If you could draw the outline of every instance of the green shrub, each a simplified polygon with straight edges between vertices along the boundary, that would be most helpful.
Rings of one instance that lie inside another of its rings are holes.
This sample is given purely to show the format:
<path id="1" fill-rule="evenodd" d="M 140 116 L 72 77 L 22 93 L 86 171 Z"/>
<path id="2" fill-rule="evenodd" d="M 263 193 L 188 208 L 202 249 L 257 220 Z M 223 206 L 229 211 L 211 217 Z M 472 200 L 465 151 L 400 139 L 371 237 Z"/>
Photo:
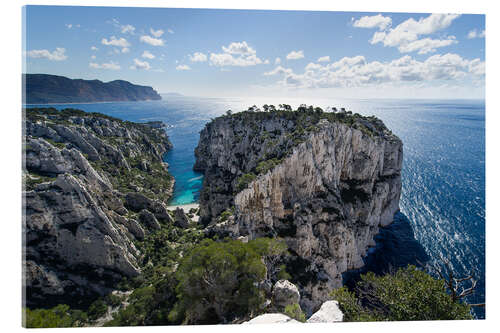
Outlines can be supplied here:
<path id="1" fill-rule="evenodd" d="M 256 175 L 252 173 L 246 173 L 248 174 L 244 174 L 238 178 L 236 188 L 237 188 L 237 192 L 239 192 L 245 189 L 252 181 L 256 179 Z"/>
<path id="2" fill-rule="evenodd" d="M 51 144 L 52 145 L 60 149 L 64 149 L 66 146 L 66 144 L 65 143 L 57 142 L 53 140 L 48 138 L 44 138 L 44 140 L 45 140 Z"/>
<path id="3" fill-rule="evenodd" d="M 256 168 L 256 173 L 259 174 L 264 174 L 268 172 L 268 171 L 272 169 L 277 165 L 281 163 L 281 160 L 280 160 L 276 158 L 273 158 L 268 160 L 260 162 L 259 162 Z"/>
<path id="4" fill-rule="evenodd" d="M 296 304 L 290 304 L 286 306 L 284 310 L 284 314 L 288 316 L 293 319 L 294 319 L 300 322 L 305 322 L 306 318 L 304 313 L 301 309 L 299 305 L 300 304 L 294 303 Z"/>
<path id="5" fill-rule="evenodd" d="M 105 298 L 105 302 L 112 307 L 116 307 L 120 305 L 121 305 L 122 301 L 121 297 L 118 296 L 110 293 Z"/>
<path id="6" fill-rule="evenodd" d="M 184 256 L 175 274 L 179 282 L 176 289 L 179 301 L 170 314 L 170 319 L 190 324 L 207 324 L 226 323 L 238 317 L 242 317 L 258 311 L 264 300 L 264 296 L 257 286 L 257 282 L 262 281 L 266 276 L 266 268 L 262 258 L 273 253 L 283 246 L 277 245 L 278 241 L 270 239 L 258 239 L 245 243 L 234 240 L 226 240 L 219 242 L 206 239 Z"/>
<path id="7" fill-rule="evenodd" d="M 91 320 L 95 320 L 100 317 L 107 313 L 107 307 L 106 303 L 101 299 L 99 299 L 95 301 L 89 306 L 88 313 L 89 317 Z"/>
<path id="8" fill-rule="evenodd" d="M 24 316 L 26 328 L 45 328 L 68 327 L 82 326 L 83 324 L 87 322 L 87 314 L 80 310 L 73 310 L 67 305 L 61 304 L 49 309 L 37 309 L 31 310 L 28 308 L 24 309 Z"/>
<path id="9" fill-rule="evenodd" d="M 470 308 L 467 304 L 454 301 L 446 291 L 444 281 L 436 279 L 424 272 L 419 270 L 414 266 L 399 269 L 395 274 L 389 274 L 382 276 L 378 276 L 371 272 L 361 276 L 361 280 L 357 284 L 355 293 L 350 292 L 343 288 L 335 290 L 331 293 L 332 297 L 338 301 L 347 321 L 385 320 L 396 321 L 421 320 L 443 320 L 472 319 Z"/>
<path id="10" fill-rule="evenodd" d="M 164 270 L 160 278 L 150 285 L 135 289 L 128 299 L 129 305 L 123 309 L 114 314 L 113 319 L 105 324 L 105 326 L 133 326 L 156 325 L 166 325 L 171 323 L 168 318 L 169 313 L 173 307 L 175 300 L 175 280 L 172 275 Z"/>
<path id="11" fill-rule="evenodd" d="M 227 210 L 222 213 L 221 214 L 219 217 L 219 221 L 221 221 L 222 222 L 227 220 L 230 215 L 231 217 L 232 213 L 232 212 L 228 210 Z"/>

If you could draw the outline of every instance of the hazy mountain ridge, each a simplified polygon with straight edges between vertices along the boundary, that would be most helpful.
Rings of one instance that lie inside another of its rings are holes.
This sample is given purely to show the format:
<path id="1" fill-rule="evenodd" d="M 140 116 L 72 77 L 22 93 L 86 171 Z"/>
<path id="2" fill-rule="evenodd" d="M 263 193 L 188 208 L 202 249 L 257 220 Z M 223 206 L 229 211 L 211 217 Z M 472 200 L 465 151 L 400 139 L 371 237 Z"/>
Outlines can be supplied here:
<path id="1" fill-rule="evenodd" d="M 108 82 L 104 82 L 97 80 L 70 79 L 63 76 L 44 74 L 23 74 L 23 83 L 25 90 L 23 93 L 23 101 L 27 104 L 66 103 L 100 102 L 123 101 L 161 100 L 161 97 L 152 87 L 136 85 L 124 80 L 116 80 Z"/>

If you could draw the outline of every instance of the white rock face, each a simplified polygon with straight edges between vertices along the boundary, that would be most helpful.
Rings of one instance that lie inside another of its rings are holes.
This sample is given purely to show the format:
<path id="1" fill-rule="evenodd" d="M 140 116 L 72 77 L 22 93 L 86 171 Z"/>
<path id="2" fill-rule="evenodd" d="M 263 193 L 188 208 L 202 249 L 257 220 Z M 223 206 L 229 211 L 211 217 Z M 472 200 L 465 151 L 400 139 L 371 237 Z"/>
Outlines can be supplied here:
<path id="1" fill-rule="evenodd" d="M 251 239 L 267 235 L 269 230 L 281 231 L 289 247 L 300 257 L 309 263 L 308 272 L 317 272 L 310 276 L 310 282 L 302 286 L 308 297 L 303 299 L 304 308 L 311 310 L 327 300 L 329 290 L 341 286 L 343 272 L 363 266 L 363 258 L 377 233 L 379 226 L 385 226 L 391 223 L 398 209 L 401 186 L 402 146 L 399 140 L 390 142 L 365 136 L 362 132 L 341 124 L 326 123 L 318 132 L 312 134 L 308 140 L 294 149 L 293 154 L 268 173 L 259 177 L 244 190 L 237 194 L 234 200 L 240 235 L 249 235 Z"/>
<path id="2" fill-rule="evenodd" d="M 291 121 L 277 117 L 270 117 L 261 122 L 245 119 L 237 121 L 229 116 L 210 123 L 202 132 L 199 145 L 196 150 L 198 168 L 205 171 L 204 188 L 201 196 L 200 209 L 202 220 L 209 223 L 213 217 L 234 205 L 234 220 L 224 226 L 216 225 L 212 230 L 218 234 L 224 228 L 227 235 L 234 237 L 248 236 L 250 240 L 259 237 L 280 237 L 284 239 L 295 259 L 287 264 L 287 269 L 298 284 L 301 296 L 301 307 L 308 313 L 312 313 L 328 300 L 328 292 L 342 285 L 342 274 L 348 270 L 360 268 L 369 247 L 374 245 L 374 237 L 381 227 L 390 224 L 399 207 L 403 148 L 401 140 L 392 134 L 380 123 L 367 123 L 380 128 L 373 135 L 339 122 L 332 122 L 322 119 L 302 143 L 296 144 L 280 163 L 265 173 L 259 175 L 240 192 L 236 185 L 242 174 L 252 172 L 266 156 L 281 156 L 285 147 L 289 147 L 289 138 L 296 130 Z"/>
<path id="3" fill-rule="evenodd" d="M 343 314 L 339 307 L 338 301 L 331 300 L 333 301 L 328 301 L 322 304 L 321 308 L 308 319 L 306 323 L 324 323 L 343 322 Z"/>
<path id="4" fill-rule="evenodd" d="M 293 323 L 297 323 L 301 324 L 300 322 L 285 315 L 280 313 L 270 313 L 266 314 L 260 315 L 250 320 L 250 321 L 244 322 L 241 324 L 274 324 Z"/>

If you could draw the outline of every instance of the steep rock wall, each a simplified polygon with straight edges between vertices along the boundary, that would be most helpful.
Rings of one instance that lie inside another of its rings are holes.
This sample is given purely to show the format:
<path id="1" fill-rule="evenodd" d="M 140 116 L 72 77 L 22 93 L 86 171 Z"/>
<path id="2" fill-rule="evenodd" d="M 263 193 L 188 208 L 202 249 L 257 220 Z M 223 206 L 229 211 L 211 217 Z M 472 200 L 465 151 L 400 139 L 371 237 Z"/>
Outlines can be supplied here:
<path id="1" fill-rule="evenodd" d="M 243 148 L 231 142 L 234 124 L 227 118 L 209 127 L 203 132 L 198 149 L 198 165 L 204 167 L 208 190 L 204 189 L 201 209 L 213 230 L 236 237 L 247 236 L 251 239 L 264 236 L 281 237 L 285 239 L 293 258 L 288 264 L 288 271 L 300 288 L 302 297 L 301 303 L 308 312 L 314 311 L 327 297 L 328 291 L 342 284 L 342 272 L 362 266 L 367 249 L 374 244 L 373 237 L 377 234 L 379 226 L 390 225 L 398 208 L 401 188 L 402 142 L 377 121 L 379 130 L 368 131 L 357 129 L 355 125 L 321 119 L 303 137 L 303 142 L 294 145 L 285 157 L 279 150 L 275 155 L 280 156 L 279 163 L 268 171 L 259 175 L 241 191 L 235 190 L 234 185 L 241 174 L 253 170 L 265 144 L 255 145 L 258 149 L 252 150 L 253 145 L 242 142 Z M 296 124 L 289 124 L 278 116 L 261 126 L 270 126 L 274 131 L 282 124 L 288 124 L 288 128 L 280 127 L 281 135 L 278 139 L 289 140 L 291 130 L 296 130 Z M 238 192 L 229 199 L 213 191 L 211 182 L 214 178 L 219 188 L 228 178 L 226 193 Z M 212 216 L 214 206 L 218 212 L 231 208 L 234 217 L 222 223 Z M 241 148 L 247 152 L 240 157 Z M 247 132 L 251 138 L 253 130 Z"/>
<path id="2" fill-rule="evenodd" d="M 106 293 L 113 284 L 125 277 L 132 277 L 141 273 L 140 262 L 142 255 L 133 243 L 135 239 L 141 240 L 151 227 L 140 222 L 137 212 L 144 208 L 152 210 L 160 221 L 169 218 L 163 199 L 170 197 L 172 184 L 162 192 L 154 188 L 146 188 L 146 183 L 139 178 L 124 185 L 122 177 L 129 175 L 144 177 L 148 171 L 169 178 L 166 168 L 162 163 L 162 156 L 171 145 L 164 131 L 96 116 L 63 116 L 54 110 L 42 109 L 38 111 L 29 111 L 25 125 L 26 132 L 25 141 L 24 168 L 25 189 L 23 193 L 24 217 L 23 229 L 24 241 L 24 282 L 27 306 L 46 306 L 53 303 L 76 301 L 87 296 Z M 131 192 L 146 204 L 132 209 L 126 199 L 128 196 L 118 190 Z"/>

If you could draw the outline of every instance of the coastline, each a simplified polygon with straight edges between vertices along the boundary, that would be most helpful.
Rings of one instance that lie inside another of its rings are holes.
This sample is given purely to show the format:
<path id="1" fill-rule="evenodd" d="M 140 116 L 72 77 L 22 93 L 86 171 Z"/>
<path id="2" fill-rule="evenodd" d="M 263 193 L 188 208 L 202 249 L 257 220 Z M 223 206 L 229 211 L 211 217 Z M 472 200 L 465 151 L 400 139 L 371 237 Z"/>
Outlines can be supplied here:
<path id="1" fill-rule="evenodd" d="M 199 203 L 189 203 L 191 204 L 175 205 L 171 205 L 167 206 L 167 210 L 171 211 L 175 211 L 177 208 L 181 208 L 184 212 L 187 215 L 192 208 L 196 209 L 196 213 L 193 214 L 190 218 L 192 221 L 197 223 L 199 220 Z"/>
<path id="2" fill-rule="evenodd" d="M 118 103 L 137 102 L 156 101 L 160 101 L 164 99 L 152 100 L 154 99 L 145 99 L 147 100 L 143 100 L 115 101 L 109 101 L 89 102 L 72 102 L 66 103 L 62 102 L 56 103 L 23 103 L 22 102 L 23 106 L 27 106 L 48 105 L 72 105 L 93 104 L 101 104 Z"/>
<path id="3" fill-rule="evenodd" d="M 199 208 L 199 204 L 197 203 L 192 203 L 188 204 L 176 205 L 171 205 L 167 206 L 167 209 L 172 211 L 178 209 L 176 208 L 180 208 L 183 209 L 185 213 L 188 213 L 190 209 L 194 208 L 197 209 Z"/>

